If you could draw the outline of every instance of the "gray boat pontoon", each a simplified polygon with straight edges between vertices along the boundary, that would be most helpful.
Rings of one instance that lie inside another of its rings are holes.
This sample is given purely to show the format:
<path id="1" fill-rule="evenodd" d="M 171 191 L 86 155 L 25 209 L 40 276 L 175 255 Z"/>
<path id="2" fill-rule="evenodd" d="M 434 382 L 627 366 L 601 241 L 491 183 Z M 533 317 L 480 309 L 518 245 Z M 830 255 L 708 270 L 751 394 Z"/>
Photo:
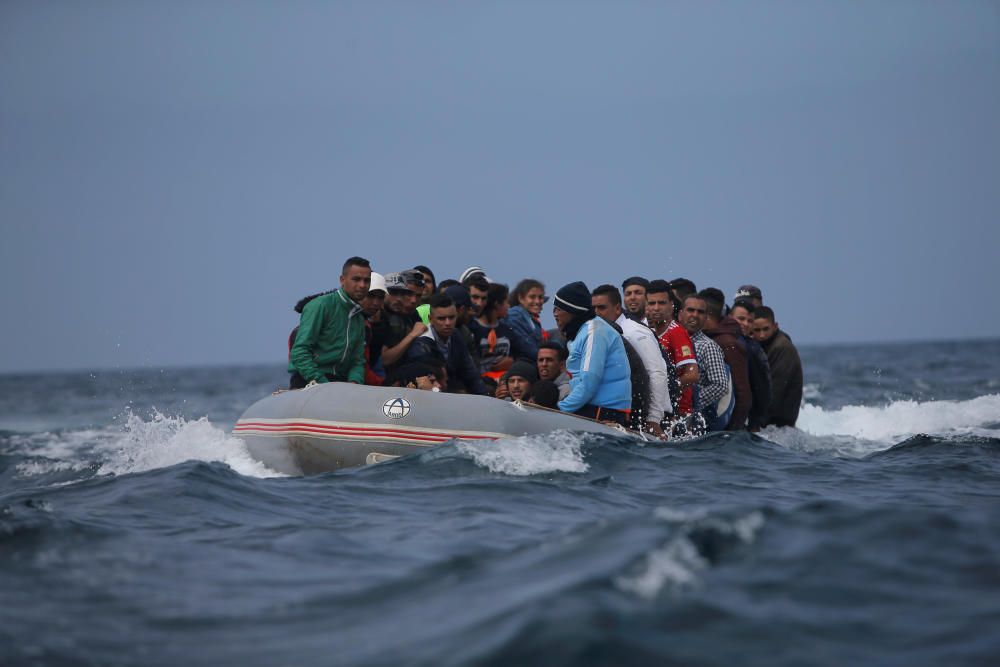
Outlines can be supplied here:
<path id="1" fill-rule="evenodd" d="M 551 432 L 557 430 L 582 431 L 621 435 L 623 430 L 588 419 L 531 405 L 474 395 L 460 395 L 410 389 L 362 386 L 346 383 L 325 383 L 299 390 L 280 391 L 253 404 L 234 426 L 233 433 L 244 440 L 251 455 L 276 471 L 292 475 L 313 474 L 386 460 L 454 439 L 492 441 L 502 438 Z"/>

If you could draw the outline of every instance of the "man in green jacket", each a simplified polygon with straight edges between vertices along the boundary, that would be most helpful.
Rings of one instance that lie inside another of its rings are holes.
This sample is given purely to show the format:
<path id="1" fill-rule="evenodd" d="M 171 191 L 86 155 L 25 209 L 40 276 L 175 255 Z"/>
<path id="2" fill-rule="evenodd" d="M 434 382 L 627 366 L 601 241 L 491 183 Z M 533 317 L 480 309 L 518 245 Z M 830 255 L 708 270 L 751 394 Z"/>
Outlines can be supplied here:
<path id="1" fill-rule="evenodd" d="M 303 307 L 299 327 L 291 350 L 288 370 L 291 374 L 291 389 L 301 389 L 311 382 L 347 381 L 364 384 L 365 316 L 360 303 L 367 296 L 371 280 L 371 268 L 368 260 L 358 257 L 351 257 L 344 263 L 340 280 L 340 289 L 314 298 Z"/>

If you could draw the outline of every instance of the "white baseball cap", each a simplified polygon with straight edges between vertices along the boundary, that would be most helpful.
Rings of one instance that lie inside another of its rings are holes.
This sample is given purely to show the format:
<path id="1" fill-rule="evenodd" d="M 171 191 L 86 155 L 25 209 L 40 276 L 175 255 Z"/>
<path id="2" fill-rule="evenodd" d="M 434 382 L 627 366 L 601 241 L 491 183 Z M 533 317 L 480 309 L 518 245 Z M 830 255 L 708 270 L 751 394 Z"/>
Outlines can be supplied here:
<path id="1" fill-rule="evenodd" d="M 372 271 L 371 276 L 371 282 L 369 292 L 380 291 L 387 292 L 385 278 L 380 274 Z"/>

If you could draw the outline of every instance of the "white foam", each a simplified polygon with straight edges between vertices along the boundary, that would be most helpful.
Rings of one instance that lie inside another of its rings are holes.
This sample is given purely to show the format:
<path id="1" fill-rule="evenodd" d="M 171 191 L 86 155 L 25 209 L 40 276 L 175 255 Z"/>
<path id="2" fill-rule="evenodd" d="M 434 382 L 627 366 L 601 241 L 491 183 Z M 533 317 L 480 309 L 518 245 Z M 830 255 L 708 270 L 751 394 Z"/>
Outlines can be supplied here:
<path id="1" fill-rule="evenodd" d="M 37 433 L 13 437 L 10 442 L 14 451 L 31 458 L 17 465 L 17 475 L 26 477 L 64 471 L 83 470 L 94 466 L 99 474 L 124 474 L 146 471 L 192 460 L 224 463 L 242 475 L 257 477 L 282 476 L 251 457 L 242 440 L 211 424 L 207 418 L 188 420 L 181 417 L 169 417 L 155 411 L 147 421 L 127 411 L 122 425 L 114 425 L 99 429 L 85 429 L 55 433 Z"/>
<path id="2" fill-rule="evenodd" d="M 660 506 L 653 512 L 656 518 L 672 523 L 680 524 L 680 529 L 664 546 L 649 553 L 637 573 L 617 577 L 615 582 L 621 591 L 633 593 L 645 599 L 653 599 L 665 588 L 676 590 L 697 585 L 699 581 L 699 573 L 710 565 L 702 556 L 689 538 L 689 528 L 695 526 L 709 527 L 723 534 L 732 535 L 745 544 L 751 544 L 765 521 L 763 514 L 757 510 L 732 520 L 709 516 L 708 511 L 703 508 L 681 510 Z"/>
<path id="3" fill-rule="evenodd" d="M 894 443 L 902 439 L 918 434 L 947 435 L 983 435 L 995 437 L 1000 434 L 994 429 L 986 426 L 1000 422 L 1000 395 L 993 394 L 965 401 L 898 401 L 882 407 L 846 406 L 838 410 L 826 411 L 819 407 L 807 404 L 803 406 L 797 424 L 799 429 L 813 435 L 845 435 L 864 440 Z"/>
<path id="4" fill-rule="evenodd" d="M 701 557 L 694 545 L 684 536 L 677 536 L 663 547 L 648 554 L 642 567 L 638 573 L 630 576 L 620 576 L 614 581 L 621 591 L 633 593 L 645 599 L 653 599 L 666 587 L 677 588 L 696 585 L 698 578 L 698 572 L 709 566 L 707 561 Z"/>
<path id="5" fill-rule="evenodd" d="M 128 413 L 122 438 L 107 450 L 108 458 L 98 470 L 98 474 L 125 474 L 145 471 L 165 467 L 192 460 L 224 463 L 240 474 L 255 477 L 267 477 L 282 476 L 251 457 L 242 440 L 211 424 L 207 417 L 189 421 L 181 417 L 168 417 L 155 410 L 153 416 L 147 421 Z"/>
<path id="6" fill-rule="evenodd" d="M 547 434 L 517 437 L 488 442 L 460 441 L 457 446 L 459 451 L 471 457 L 477 465 L 487 468 L 492 472 L 515 476 L 523 476 L 561 472 L 581 473 L 588 471 L 588 466 L 584 460 L 581 448 L 588 436 L 584 434 L 560 431 Z"/>

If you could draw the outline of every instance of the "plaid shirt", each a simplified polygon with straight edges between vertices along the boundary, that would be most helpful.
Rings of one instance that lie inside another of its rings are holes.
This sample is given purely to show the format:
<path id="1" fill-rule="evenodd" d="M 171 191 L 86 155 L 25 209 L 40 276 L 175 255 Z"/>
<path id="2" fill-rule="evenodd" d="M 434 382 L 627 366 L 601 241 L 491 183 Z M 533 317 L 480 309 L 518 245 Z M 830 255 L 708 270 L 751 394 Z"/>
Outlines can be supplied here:
<path id="1" fill-rule="evenodd" d="M 707 407 L 715 405 L 728 391 L 730 379 L 726 366 L 723 353 L 719 345 L 700 331 L 690 336 L 695 347 L 700 372 L 698 402 L 695 410 L 701 411 Z"/>

